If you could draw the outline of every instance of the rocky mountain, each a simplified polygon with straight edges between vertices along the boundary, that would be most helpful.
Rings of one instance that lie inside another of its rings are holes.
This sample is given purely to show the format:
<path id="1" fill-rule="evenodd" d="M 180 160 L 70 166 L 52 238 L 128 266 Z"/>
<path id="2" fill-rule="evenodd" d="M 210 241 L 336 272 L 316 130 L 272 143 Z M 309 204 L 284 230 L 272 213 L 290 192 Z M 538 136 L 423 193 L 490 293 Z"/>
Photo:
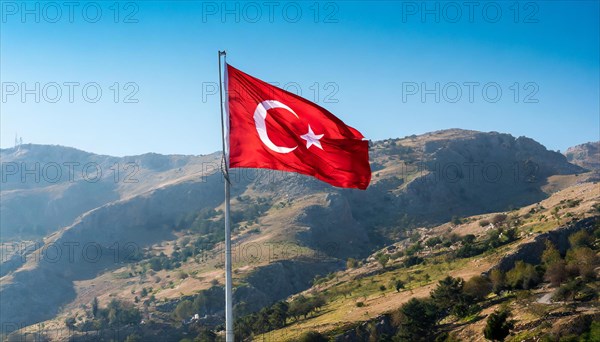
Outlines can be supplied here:
<path id="1" fill-rule="evenodd" d="M 493 132 L 487 133 L 459 130 L 446 130 L 402 139 L 382 141 L 374 144 L 372 153 L 375 180 L 365 194 L 359 193 L 356 199 L 351 192 L 348 197 L 354 210 L 353 215 L 376 226 L 408 227 L 445 222 L 452 218 L 493 211 L 500 211 L 539 201 L 547 196 L 542 189 L 549 176 L 571 174 L 584 171 L 580 167 L 570 164 L 561 154 L 548 150 L 534 140 L 524 137 L 515 138 L 510 135 Z M 382 217 L 379 212 L 391 213 Z"/>
<path id="2" fill-rule="evenodd" d="M 565 154 L 568 161 L 589 170 L 596 170 L 600 169 L 600 141 L 595 142 L 590 142 L 582 144 L 568 148 Z"/>
<path id="3" fill-rule="evenodd" d="M 2 239 L 10 243 L 33 237 L 45 236 L 39 247 L 21 250 L 2 264 L 0 323 L 21 327 L 47 320 L 89 302 L 91 296 L 104 301 L 117 297 L 126 300 L 139 296 L 140 287 L 156 289 L 156 296 L 168 303 L 222 282 L 222 225 L 223 181 L 219 169 L 219 153 L 206 156 L 164 156 L 153 154 L 120 158 L 101 156 L 63 147 L 25 145 L 17 149 L 2 150 Z M 432 226 L 461 217 L 511 209 L 540 201 L 550 195 L 543 190 L 552 177 L 580 174 L 584 169 L 568 162 L 565 156 L 548 150 L 532 139 L 494 132 L 486 133 L 454 129 L 371 143 L 373 182 L 367 191 L 333 188 L 308 177 L 268 170 L 232 170 L 234 245 L 240 245 L 242 258 L 236 262 L 236 298 L 251 311 L 309 287 L 313 277 L 342 268 L 346 258 L 364 258 L 378 248 L 405 238 L 412 228 Z M 65 177 L 64 169 L 75 164 L 74 178 Z M 175 271 L 193 275 L 174 283 Z M 53 168 L 64 172 L 59 179 L 52 172 Z M 102 170 L 102 176 L 96 176 L 92 170 Z M 277 279 L 277 287 L 270 282 L 264 279 Z"/>

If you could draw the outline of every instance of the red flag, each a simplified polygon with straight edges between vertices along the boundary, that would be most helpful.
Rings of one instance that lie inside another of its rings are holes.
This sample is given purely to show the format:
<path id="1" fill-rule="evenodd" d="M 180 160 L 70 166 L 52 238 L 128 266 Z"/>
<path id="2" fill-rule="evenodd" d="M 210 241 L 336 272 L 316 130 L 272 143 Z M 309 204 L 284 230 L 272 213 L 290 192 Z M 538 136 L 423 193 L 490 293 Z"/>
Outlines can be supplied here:
<path id="1" fill-rule="evenodd" d="M 360 132 L 344 123 L 325 109 L 299 96 L 271 85 L 227 65 L 229 120 L 230 168 L 262 168 L 296 172 L 312 176 L 337 187 L 367 189 L 371 176 L 368 153 L 368 143 Z"/>

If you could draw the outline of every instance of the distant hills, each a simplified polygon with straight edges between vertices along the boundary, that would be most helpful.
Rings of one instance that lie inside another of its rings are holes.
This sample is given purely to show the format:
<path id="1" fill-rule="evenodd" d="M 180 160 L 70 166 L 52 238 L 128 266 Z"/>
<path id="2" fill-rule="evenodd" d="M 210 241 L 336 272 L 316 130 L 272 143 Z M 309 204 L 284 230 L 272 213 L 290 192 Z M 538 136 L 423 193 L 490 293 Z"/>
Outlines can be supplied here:
<path id="1" fill-rule="evenodd" d="M 0 150 L 0 158 L 2 162 L 2 204 L 0 211 L 1 238 L 3 241 L 17 239 L 38 239 L 63 227 L 69 225 L 79 216 L 91 210 L 111 202 L 138 195 L 169 183 L 197 175 L 203 172 L 203 167 L 209 168 L 211 164 L 216 164 L 220 155 L 216 154 L 205 156 L 161 155 L 152 153 L 122 158 L 94 154 L 67 147 L 44 145 L 27 144 L 14 148 Z"/>

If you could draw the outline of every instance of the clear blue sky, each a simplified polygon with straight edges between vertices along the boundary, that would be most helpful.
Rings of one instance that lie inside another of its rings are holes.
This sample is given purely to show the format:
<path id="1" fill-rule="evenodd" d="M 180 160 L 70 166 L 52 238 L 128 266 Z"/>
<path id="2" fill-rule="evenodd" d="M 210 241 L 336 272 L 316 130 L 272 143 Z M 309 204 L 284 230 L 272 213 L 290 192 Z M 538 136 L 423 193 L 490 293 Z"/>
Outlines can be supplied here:
<path id="1" fill-rule="evenodd" d="M 113 2 L 80 2 L 72 10 L 62 2 L 15 2 L 2 1 L 0 38 L 2 91 L 0 140 L 2 148 L 12 147 L 17 131 L 26 143 L 61 144 L 101 154 L 128 155 L 150 152 L 186 154 L 205 154 L 221 149 L 218 96 L 211 93 L 218 80 L 217 51 L 226 48 L 230 64 L 266 81 L 301 89 L 303 97 L 314 100 L 318 88 L 317 102 L 373 140 L 397 137 L 454 127 L 530 136 L 554 150 L 600 138 L 599 82 L 599 1 L 482 2 L 470 12 L 468 2 L 327 2 L 274 2 L 273 8 L 263 2 L 227 2 L 200 2 L 196 1 L 119 3 L 118 14 Z M 22 102 L 22 84 L 34 91 L 38 81 L 40 102 L 35 103 L 35 94 L 28 94 Z M 433 90 L 439 82 L 439 104 L 433 94 L 422 94 L 422 85 Z M 136 90 L 137 103 L 126 103 L 126 96 Z M 70 103 L 68 82 L 77 82 Z M 96 85 L 103 91 L 98 101 L 93 103 Z M 56 102 L 57 83 L 63 96 Z M 121 89 L 115 101 L 114 83 Z M 82 94 L 83 85 L 88 85 L 87 99 Z M 495 102 L 497 88 L 501 89 L 503 95 Z M 481 93 L 487 83 L 487 98 Z M 475 90 L 471 102 L 468 89 Z"/>

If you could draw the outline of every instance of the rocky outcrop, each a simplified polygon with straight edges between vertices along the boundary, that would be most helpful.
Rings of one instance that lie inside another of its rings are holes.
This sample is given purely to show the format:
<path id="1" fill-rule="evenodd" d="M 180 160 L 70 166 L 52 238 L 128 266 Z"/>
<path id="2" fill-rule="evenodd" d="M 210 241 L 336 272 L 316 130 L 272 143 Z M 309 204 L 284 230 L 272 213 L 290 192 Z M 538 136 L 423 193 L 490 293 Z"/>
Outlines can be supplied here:
<path id="1" fill-rule="evenodd" d="M 590 142 L 582 144 L 568 148 L 565 154 L 568 161 L 589 170 L 600 170 L 600 141 L 596 142 Z"/>
<path id="2" fill-rule="evenodd" d="M 429 172 L 413 180 L 407 185 L 406 190 L 394 199 L 397 212 L 412 217 L 417 221 L 434 224 L 450 220 L 454 216 L 468 216 L 482 213 L 501 211 L 534 203 L 548 197 L 541 189 L 548 176 L 560 174 L 573 174 L 584 171 L 581 167 L 568 163 L 565 157 L 559 153 L 548 150 L 534 140 L 524 137 L 515 138 L 509 134 L 472 132 L 467 130 L 463 137 L 446 140 L 435 140 L 424 146 L 423 167 Z"/>

